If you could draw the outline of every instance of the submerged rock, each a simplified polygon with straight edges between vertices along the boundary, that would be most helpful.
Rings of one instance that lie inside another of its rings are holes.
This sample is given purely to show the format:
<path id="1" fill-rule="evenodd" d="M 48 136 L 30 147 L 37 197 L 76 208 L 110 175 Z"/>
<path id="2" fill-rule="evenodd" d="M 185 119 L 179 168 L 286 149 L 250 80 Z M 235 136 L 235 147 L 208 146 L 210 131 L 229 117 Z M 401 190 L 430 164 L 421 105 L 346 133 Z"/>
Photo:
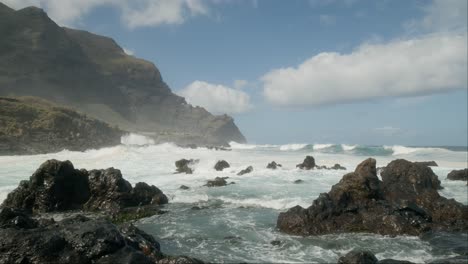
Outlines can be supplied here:
<path id="1" fill-rule="evenodd" d="M 315 160 L 312 156 L 306 156 L 306 157 L 303 162 L 303 163 L 296 165 L 296 167 L 301 169 L 308 170 L 312 169 L 316 167 Z"/>
<path id="2" fill-rule="evenodd" d="M 460 170 L 453 170 L 447 175 L 447 179 L 452 180 L 468 181 L 468 168 Z"/>
<path id="3" fill-rule="evenodd" d="M 186 159 L 182 159 L 175 162 L 176 169 L 176 173 L 182 173 L 191 174 L 193 173 L 193 169 L 189 166 L 193 165 L 198 162 L 198 160 L 190 159 L 191 160 Z"/>
<path id="4" fill-rule="evenodd" d="M 226 186 L 228 184 L 226 180 L 229 177 L 217 177 L 213 180 L 208 180 L 206 185 L 204 186 L 211 187 L 217 187 Z"/>
<path id="5" fill-rule="evenodd" d="M 179 188 L 179 189 L 184 190 L 188 190 L 191 188 L 185 185 L 181 185 Z"/>
<path id="6" fill-rule="evenodd" d="M 391 162 L 382 173 L 382 182 L 376 175 L 376 161 L 370 158 L 358 165 L 354 172 L 344 175 L 340 182 L 332 187 L 330 192 L 321 194 L 307 210 L 299 206 L 294 207 L 279 215 L 276 226 L 283 232 L 299 235 L 316 235 L 332 233 L 355 232 L 368 232 L 386 235 L 418 235 L 429 230 L 444 230 L 449 231 L 468 230 L 468 207 L 451 199 L 447 199 L 439 195 L 437 190 L 441 188 L 440 182 L 430 168 L 404 160 L 396 160 Z"/>
<path id="7" fill-rule="evenodd" d="M 375 255 L 368 251 L 351 251 L 344 256 L 340 257 L 338 261 L 338 264 L 377 264 L 378 262 L 377 257 L 376 259 Z"/>
<path id="8" fill-rule="evenodd" d="M 345 255 L 339 258 L 337 263 L 340 264 L 414 264 L 413 262 L 390 259 L 378 260 L 372 252 L 368 251 L 366 251 L 352 250 Z"/>
<path id="9" fill-rule="evenodd" d="M 304 182 L 302 179 L 297 179 L 299 180 L 295 180 L 294 183 L 296 184 L 300 184 Z"/>
<path id="10" fill-rule="evenodd" d="M 224 160 L 221 160 L 219 161 L 215 164 L 214 169 L 217 171 L 221 171 L 225 169 L 225 168 L 229 168 L 230 166 L 228 162 Z"/>
<path id="11" fill-rule="evenodd" d="M 156 187 L 141 182 L 136 184 L 134 188 L 122 176 L 120 170 L 112 168 L 101 170 L 94 170 L 88 171 L 75 169 L 70 161 L 48 160 L 42 164 L 36 172 L 31 176 L 29 181 L 22 181 L 16 189 L 9 193 L 2 206 L 21 209 L 31 213 L 54 212 L 58 212 L 81 209 L 92 211 L 103 210 L 114 215 L 124 208 L 129 207 L 164 204 L 168 202 L 167 197 Z"/>
<path id="12" fill-rule="evenodd" d="M 335 164 L 334 166 L 329 169 L 338 170 L 345 170 L 347 169 L 339 164 Z"/>
<path id="13" fill-rule="evenodd" d="M 271 161 L 273 162 L 268 163 L 266 168 L 271 169 L 277 169 L 277 167 L 282 167 L 282 165 L 275 162 L 275 161 Z"/>
<path id="14" fill-rule="evenodd" d="M 417 161 L 413 163 L 425 166 L 431 166 L 436 167 L 439 165 L 434 161 L 421 161 L 419 162 Z"/>
<path id="15" fill-rule="evenodd" d="M 253 171 L 253 167 L 252 166 L 248 166 L 247 168 L 242 170 L 238 173 L 236 174 L 240 176 L 245 174 L 250 173 Z"/>

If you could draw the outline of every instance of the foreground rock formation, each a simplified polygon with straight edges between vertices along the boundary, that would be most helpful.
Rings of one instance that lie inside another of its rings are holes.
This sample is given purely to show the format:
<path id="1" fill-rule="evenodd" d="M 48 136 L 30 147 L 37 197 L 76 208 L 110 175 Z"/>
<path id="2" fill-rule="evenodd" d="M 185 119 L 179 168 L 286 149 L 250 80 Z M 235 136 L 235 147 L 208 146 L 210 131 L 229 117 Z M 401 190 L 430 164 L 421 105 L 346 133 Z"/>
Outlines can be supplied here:
<path id="1" fill-rule="evenodd" d="M 29 7 L 19 10 L 14 10 L 0 3 L 0 96 L 35 96 L 69 106 L 82 112 L 128 131 L 134 132 L 143 131 L 150 133 L 156 142 L 175 142 L 181 144 L 195 143 L 199 145 L 227 145 L 231 141 L 242 143 L 246 141 L 231 117 L 226 115 L 215 116 L 201 107 L 195 107 L 187 103 L 183 97 L 175 95 L 164 81 L 157 67 L 151 62 L 128 55 L 124 51 L 113 39 L 84 31 L 61 27 L 51 20 L 43 10 L 35 7 Z"/>
<path id="2" fill-rule="evenodd" d="M 66 149 L 74 151 L 83 151 L 87 149 L 92 149 L 112 146 L 120 144 L 120 139 L 123 132 L 116 127 L 112 127 L 105 123 L 72 110 L 35 97 L 0 97 L 0 155 L 36 154 L 57 152 Z"/>
<path id="3" fill-rule="evenodd" d="M 157 187 L 148 185 L 141 182 L 132 187 L 130 183 L 124 179 L 118 169 L 111 168 L 103 170 L 94 170 L 88 171 L 83 169 L 77 170 L 70 161 L 66 161 L 48 160 L 41 165 L 28 180 L 22 181 L 16 189 L 9 193 L 2 206 L 20 209 L 30 213 L 37 214 L 45 212 L 58 212 L 70 210 L 104 211 L 113 216 L 118 216 L 124 209 L 128 208 L 145 206 L 149 207 L 158 205 L 167 203 L 168 199 Z"/>
<path id="4" fill-rule="evenodd" d="M 199 260 L 187 257 L 175 257 L 167 256 L 161 252 L 160 244 L 150 235 L 130 224 L 125 224 L 118 226 L 104 219 L 93 219 L 80 215 L 76 215 L 58 222 L 42 219 L 36 220 L 18 211 L 3 207 L 0 211 L 0 236 L 2 240 L 0 244 L 0 263 L 118 263 L 135 264 L 166 263 L 203 263 Z"/>
<path id="5" fill-rule="evenodd" d="M 441 188 L 439 180 L 429 167 L 400 159 L 390 162 L 382 173 L 382 182 L 376 175 L 376 161 L 370 158 L 358 165 L 354 172 L 344 175 L 340 182 L 332 187 L 330 192 L 321 194 L 310 207 L 305 209 L 299 206 L 294 207 L 279 215 L 277 222 L 277 226 L 282 232 L 299 235 L 316 235 L 332 233 L 355 232 L 368 232 L 386 235 L 418 235 L 430 230 L 457 231 L 468 230 L 468 207 L 451 199 L 447 199 L 439 195 L 437 190 Z"/>

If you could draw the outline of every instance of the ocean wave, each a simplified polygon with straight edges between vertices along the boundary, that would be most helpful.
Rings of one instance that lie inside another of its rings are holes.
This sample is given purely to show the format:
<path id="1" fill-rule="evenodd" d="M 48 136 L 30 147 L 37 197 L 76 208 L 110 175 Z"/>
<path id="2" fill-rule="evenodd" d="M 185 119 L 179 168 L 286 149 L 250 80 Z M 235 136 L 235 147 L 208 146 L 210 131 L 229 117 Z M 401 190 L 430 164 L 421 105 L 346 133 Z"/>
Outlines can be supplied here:
<path id="1" fill-rule="evenodd" d="M 248 144 L 244 144 L 238 143 L 234 141 L 230 141 L 229 144 L 232 150 L 233 149 L 238 149 L 242 150 L 243 149 L 248 150 L 262 148 L 274 148 L 279 146 L 277 145 L 264 144 L 262 145 Z"/>
<path id="2" fill-rule="evenodd" d="M 280 146 L 280 150 L 285 151 L 292 151 L 304 149 L 306 147 L 310 145 L 308 144 L 303 144 L 291 143 L 293 144 L 288 144 L 282 145 Z"/>
<path id="3" fill-rule="evenodd" d="M 136 145 L 138 146 L 151 145 L 155 144 L 155 141 L 152 139 L 146 136 L 138 134 L 133 133 L 129 133 L 121 137 L 121 144 L 126 145 Z"/>

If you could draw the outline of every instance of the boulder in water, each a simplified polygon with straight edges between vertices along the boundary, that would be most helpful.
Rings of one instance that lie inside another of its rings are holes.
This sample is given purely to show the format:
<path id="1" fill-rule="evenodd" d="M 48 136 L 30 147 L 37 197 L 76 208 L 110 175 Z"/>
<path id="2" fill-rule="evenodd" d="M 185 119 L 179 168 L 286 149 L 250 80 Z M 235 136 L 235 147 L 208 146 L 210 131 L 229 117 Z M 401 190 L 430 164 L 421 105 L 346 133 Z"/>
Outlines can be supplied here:
<path id="1" fill-rule="evenodd" d="M 338 261 L 338 264 L 376 264 L 379 262 L 378 261 L 374 254 L 368 251 L 351 251 L 344 256 L 340 257 Z"/>
<path id="2" fill-rule="evenodd" d="M 120 170 L 112 168 L 101 170 L 94 170 L 88 171 L 75 169 L 70 161 L 48 160 L 42 164 L 36 172 L 31 176 L 29 181 L 22 181 L 16 189 L 9 194 L 1 206 L 24 210 L 31 213 L 54 212 L 58 212 L 81 209 L 93 211 L 103 210 L 113 215 L 118 213 L 124 208 L 129 207 L 151 205 L 158 205 L 167 203 L 168 199 L 157 187 L 143 183 L 137 183 L 134 188 L 122 176 Z"/>
<path id="3" fill-rule="evenodd" d="M 228 162 L 224 160 L 221 160 L 219 161 L 215 164 L 214 169 L 217 171 L 221 171 L 225 169 L 225 168 L 229 168 L 230 166 Z"/>
<path id="4" fill-rule="evenodd" d="M 298 179 L 293 182 L 296 184 L 300 184 L 304 182 L 302 179 Z"/>
<path id="5" fill-rule="evenodd" d="M 238 173 L 236 174 L 240 176 L 245 174 L 250 173 L 253 171 L 253 167 L 252 166 L 248 166 L 247 168 L 242 170 Z"/>
<path id="6" fill-rule="evenodd" d="M 308 170 L 312 169 L 316 167 L 315 160 L 312 156 L 306 156 L 306 157 L 303 162 L 303 163 L 296 165 L 296 167 L 301 169 Z"/>
<path id="7" fill-rule="evenodd" d="M 339 164 L 335 164 L 334 166 L 329 169 L 338 170 L 345 170 L 347 169 Z"/>
<path id="8" fill-rule="evenodd" d="M 191 188 L 185 185 L 181 185 L 179 188 L 179 189 L 184 190 L 188 190 Z"/>
<path id="9" fill-rule="evenodd" d="M 228 184 L 226 180 L 229 177 L 217 177 L 213 180 L 209 180 L 205 186 L 210 187 L 217 187 L 226 186 Z"/>
<path id="10" fill-rule="evenodd" d="M 198 160 L 189 159 L 182 159 L 175 162 L 176 169 L 176 173 L 182 173 L 191 174 L 193 173 L 193 169 L 190 166 L 198 162 Z"/>
<path id="11" fill-rule="evenodd" d="M 447 179 L 452 180 L 468 181 L 468 168 L 464 168 L 466 169 L 458 170 L 453 170 L 447 175 Z"/>
<path id="12" fill-rule="evenodd" d="M 298 235 L 317 235 L 333 233 L 358 232 L 367 232 L 385 235 L 419 235 L 430 230 L 453 231 L 468 231 L 468 207 L 451 199 L 450 200 L 440 196 L 437 191 L 441 188 L 439 180 L 429 167 L 403 160 L 396 160 L 391 162 L 382 173 L 382 182 L 376 175 L 376 161 L 372 159 L 367 159 L 357 166 L 354 172 L 344 175 L 340 182 L 334 185 L 329 192 L 320 194 L 310 207 L 305 209 L 299 206 L 294 207 L 279 215 L 276 226 L 283 232 Z"/>
<path id="13" fill-rule="evenodd" d="M 271 169 L 277 169 L 277 167 L 282 167 L 282 165 L 277 163 L 274 161 L 273 161 L 269 163 L 266 168 Z"/>

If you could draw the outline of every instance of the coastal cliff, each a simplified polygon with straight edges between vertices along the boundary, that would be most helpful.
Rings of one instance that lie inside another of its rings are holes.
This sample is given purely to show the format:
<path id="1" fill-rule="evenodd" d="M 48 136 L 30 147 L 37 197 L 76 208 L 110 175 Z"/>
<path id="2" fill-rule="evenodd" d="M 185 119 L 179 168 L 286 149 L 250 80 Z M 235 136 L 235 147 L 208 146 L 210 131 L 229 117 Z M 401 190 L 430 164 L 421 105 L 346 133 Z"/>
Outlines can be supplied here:
<path id="1" fill-rule="evenodd" d="M 113 39 L 84 31 L 61 27 L 51 20 L 41 8 L 29 7 L 16 11 L 4 5 L 0 4 L 0 82 L 0 96 L 36 96 L 69 106 L 79 111 L 131 132 L 142 132 L 155 138 L 156 142 L 171 141 L 182 144 L 192 143 L 210 145 L 226 145 L 229 141 L 245 142 L 245 138 L 236 126 L 232 117 L 226 115 L 216 116 L 200 107 L 193 107 L 181 97 L 174 94 L 163 80 L 159 71 L 153 63 L 128 55 L 124 51 Z"/>

